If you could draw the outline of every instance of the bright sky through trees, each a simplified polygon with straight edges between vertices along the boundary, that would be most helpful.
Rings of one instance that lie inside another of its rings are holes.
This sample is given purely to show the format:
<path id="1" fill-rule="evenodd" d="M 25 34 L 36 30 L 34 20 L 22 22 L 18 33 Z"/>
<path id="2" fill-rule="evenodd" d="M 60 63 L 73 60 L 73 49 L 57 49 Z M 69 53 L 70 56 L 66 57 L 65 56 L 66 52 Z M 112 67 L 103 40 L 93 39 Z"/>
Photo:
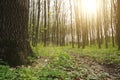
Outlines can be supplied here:
<path id="1" fill-rule="evenodd" d="M 96 12 L 97 8 L 97 4 L 96 0 L 82 0 L 82 8 L 85 12 L 89 14 L 94 13 Z"/>

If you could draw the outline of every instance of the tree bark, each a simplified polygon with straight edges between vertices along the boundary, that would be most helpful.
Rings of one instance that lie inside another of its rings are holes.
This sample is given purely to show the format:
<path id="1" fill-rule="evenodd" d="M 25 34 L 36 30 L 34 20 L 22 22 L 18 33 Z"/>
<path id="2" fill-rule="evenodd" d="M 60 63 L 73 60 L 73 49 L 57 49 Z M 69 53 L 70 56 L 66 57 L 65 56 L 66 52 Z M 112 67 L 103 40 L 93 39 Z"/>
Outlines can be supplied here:
<path id="1" fill-rule="evenodd" d="M 41 6 L 41 2 L 40 4 L 41 0 L 38 0 L 38 11 L 37 20 L 36 33 L 36 38 L 35 36 L 36 42 L 35 40 L 36 44 L 37 45 L 39 41 L 39 34 L 40 30 L 39 32 L 40 24 L 40 18 L 41 14 L 40 16 L 41 8 L 40 10 Z"/>
<path id="2" fill-rule="evenodd" d="M 44 0 L 44 47 L 48 46 L 47 45 L 46 41 L 47 43 L 47 26 L 46 22 L 47 24 L 46 13 L 46 0 Z"/>
<path id="3" fill-rule="evenodd" d="M 27 30 L 28 26 L 29 12 L 29 0 L 0 0 L 0 59 L 2 59 L 6 61 L 7 61 L 10 66 L 16 66 L 24 64 L 26 64 L 26 60 L 27 56 L 32 54 L 32 51 L 30 47 L 28 36 L 28 28 Z"/>
<path id="4" fill-rule="evenodd" d="M 73 13 L 72 12 L 72 4 L 71 0 L 69 0 L 70 8 L 70 12 L 71 22 L 71 26 L 70 24 L 71 28 L 71 36 L 72 44 L 72 48 L 74 48 L 74 41 L 73 30 L 73 26 L 72 22 L 73 24 L 72 17 Z"/>
<path id="5" fill-rule="evenodd" d="M 120 0 L 117 0 L 117 21 L 116 32 L 117 42 L 118 46 L 118 50 L 120 50 Z"/>

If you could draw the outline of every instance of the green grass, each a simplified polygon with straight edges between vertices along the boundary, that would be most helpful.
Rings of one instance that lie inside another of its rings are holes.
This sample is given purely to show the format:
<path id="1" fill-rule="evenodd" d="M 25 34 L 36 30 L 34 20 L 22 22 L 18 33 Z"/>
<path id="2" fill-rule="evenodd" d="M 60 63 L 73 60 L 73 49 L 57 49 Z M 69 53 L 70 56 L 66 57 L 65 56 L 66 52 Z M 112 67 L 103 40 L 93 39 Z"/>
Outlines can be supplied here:
<path id="1" fill-rule="evenodd" d="M 69 56 L 69 53 L 78 54 L 81 56 L 86 57 L 88 57 L 94 60 L 99 63 L 104 65 L 111 66 L 118 68 L 120 68 L 120 59 L 118 55 L 120 54 L 120 50 L 119 52 L 116 48 L 109 47 L 111 48 L 105 49 L 99 49 L 95 46 L 91 47 L 87 47 L 84 49 L 72 48 L 69 46 L 65 47 L 45 47 L 47 48 L 41 47 L 38 51 L 38 49 L 36 49 L 39 55 L 44 56 L 45 58 L 45 56 L 54 58 L 55 59 L 51 64 L 55 65 L 54 64 L 54 62 L 57 62 L 58 63 L 56 67 L 58 68 L 60 65 L 61 59 L 60 62 L 56 60 L 59 56 L 59 55 L 64 54 L 68 54 Z M 66 74 L 64 71 L 65 70 L 60 69 L 61 73 L 62 74 L 64 73 L 61 72 L 63 72 Z M 64 61 L 62 65 L 66 64 L 64 63 Z M 50 71 L 51 72 L 53 70 L 53 69 Z M 78 72 L 76 71 L 75 71 L 76 73 Z M 69 76 L 73 76 L 71 75 L 69 75 Z M 72 62 L 71 59 L 70 61 Z M 39 48 L 39 46 L 37 47 Z M 71 65 L 73 65 L 72 63 Z M 59 71 L 59 69 L 57 70 Z M 49 73 L 51 74 L 53 73 Z M 67 78 L 68 76 L 67 74 Z"/>
<path id="2" fill-rule="evenodd" d="M 112 65 L 120 66 L 120 59 L 118 55 L 120 54 L 120 51 L 119 51 L 115 48 L 102 49 L 92 48 L 89 47 L 85 49 L 80 49 L 74 48 L 76 49 L 70 49 L 69 52 L 72 53 L 76 53 L 80 55 L 81 56 L 85 56 L 86 58 L 86 56 L 95 60 L 101 64 Z"/>
<path id="3" fill-rule="evenodd" d="M 27 67 L 22 66 L 17 68 L 11 68 L 8 66 L 4 66 L 0 65 L 0 80 L 70 80 L 77 79 L 78 76 L 85 80 L 93 80 L 91 79 L 97 80 L 101 80 L 101 77 L 102 76 L 103 78 L 103 76 L 105 77 L 109 74 L 105 73 L 100 73 L 100 76 L 99 76 L 96 74 L 90 69 L 83 64 L 79 65 L 79 66 L 74 63 L 76 61 L 72 59 L 71 58 L 70 54 L 77 54 L 84 57 L 88 57 L 92 59 L 101 64 L 105 65 L 109 65 L 116 66 L 118 69 L 120 66 L 120 60 L 119 55 L 120 57 L 120 51 L 117 51 L 117 49 L 112 47 L 107 49 L 99 49 L 95 46 L 91 47 L 86 47 L 85 49 L 71 48 L 70 46 L 62 47 L 42 47 L 41 45 L 37 45 L 37 47 L 33 47 L 33 50 L 35 54 L 34 58 L 30 58 L 33 62 L 38 61 L 35 65 L 38 67 L 35 67 L 31 65 Z M 43 58 L 50 58 L 51 60 L 47 62 L 47 64 L 43 67 L 39 66 L 39 60 L 36 60 L 41 56 Z"/>

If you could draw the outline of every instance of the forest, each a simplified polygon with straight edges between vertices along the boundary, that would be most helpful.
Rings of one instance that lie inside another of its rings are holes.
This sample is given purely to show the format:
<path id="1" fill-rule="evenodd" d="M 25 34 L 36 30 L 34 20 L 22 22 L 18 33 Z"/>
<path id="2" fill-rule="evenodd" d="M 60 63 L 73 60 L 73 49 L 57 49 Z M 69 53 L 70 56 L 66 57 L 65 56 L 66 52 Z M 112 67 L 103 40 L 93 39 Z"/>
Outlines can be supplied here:
<path id="1" fill-rule="evenodd" d="M 0 0 L 0 80 L 120 80 L 120 0 Z"/>

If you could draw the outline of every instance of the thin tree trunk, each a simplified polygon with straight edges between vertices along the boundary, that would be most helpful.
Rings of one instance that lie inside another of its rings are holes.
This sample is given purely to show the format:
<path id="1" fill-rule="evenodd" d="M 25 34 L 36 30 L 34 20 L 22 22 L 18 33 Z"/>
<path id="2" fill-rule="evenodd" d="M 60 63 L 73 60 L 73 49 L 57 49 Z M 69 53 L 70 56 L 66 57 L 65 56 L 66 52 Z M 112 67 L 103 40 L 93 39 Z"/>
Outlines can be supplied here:
<path id="1" fill-rule="evenodd" d="M 40 11 L 41 4 L 40 6 L 40 0 L 38 0 L 38 13 L 37 20 L 36 33 L 36 38 L 35 36 L 36 42 L 35 40 L 36 46 L 39 40 L 39 28 L 40 24 L 39 26 L 40 22 L 40 13 L 41 9 Z"/>
<path id="2" fill-rule="evenodd" d="M 117 42 L 118 46 L 118 50 L 120 50 L 120 0 L 117 0 L 117 23 L 116 32 Z"/>
<path id="3" fill-rule="evenodd" d="M 72 48 L 74 48 L 74 39 L 73 32 L 72 19 L 72 5 L 71 0 L 69 0 L 70 4 L 70 8 L 71 14 L 70 13 L 71 17 L 71 34 L 72 44 Z"/>
<path id="4" fill-rule="evenodd" d="M 46 44 L 47 38 L 46 39 L 47 36 L 47 31 L 46 18 L 46 0 L 44 0 L 44 47 L 46 47 L 47 42 Z"/>

